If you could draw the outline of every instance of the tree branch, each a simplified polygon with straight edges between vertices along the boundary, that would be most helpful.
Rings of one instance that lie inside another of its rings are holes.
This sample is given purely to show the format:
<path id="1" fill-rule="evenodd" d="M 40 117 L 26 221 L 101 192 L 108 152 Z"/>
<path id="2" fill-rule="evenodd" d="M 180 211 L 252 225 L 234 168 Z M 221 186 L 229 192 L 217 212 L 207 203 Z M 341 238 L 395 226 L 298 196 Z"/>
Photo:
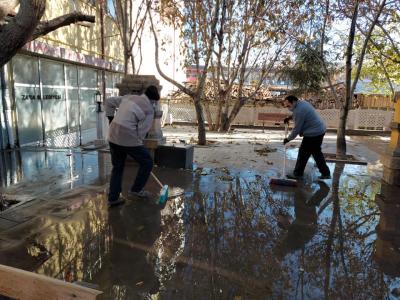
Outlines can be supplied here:
<path id="1" fill-rule="evenodd" d="M 48 21 L 42 22 L 39 23 L 30 39 L 30 41 L 42 36 L 59 28 L 80 22 L 84 22 L 84 21 L 92 23 L 96 22 L 95 21 L 95 16 L 87 15 L 83 14 L 79 12 L 73 12 L 53 19 Z"/>
<path id="2" fill-rule="evenodd" d="M 386 3 L 386 0 L 383 0 L 372 22 L 365 38 L 364 43 L 362 47 L 360 56 L 359 57 L 359 61 L 355 74 L 350 93 L 351 100 L 353 96 L 356 88 L 356 87 L 361 71 L 366 50 L 368 43 L 370 40 L 371 36 L 376 24 L 378 23 L 378 20 Z"/>
<path id="3" fill-rule="evenodd" d="M 20 8 L 15 18 L 5 25 L 0 26 L 0 67 L 4 66 L 25 44 L 29 39 L 44 13 L 45 9 L 45 1 L 33 0 L 21 0 L 20 4 Z"/>
<path id="4" fill-rule="evenodd" d="M 150 4 L 151 6 L 151 1 L 148 0 L 147 5 L 148 5 L 148 9 L 147 11 L 151 27 L 151 30 L 153 34 L 155 46 L 155 62 L 157 70 L 161 76 L 162 77 L 169 82 L 173 84 L 186 94 L 191 97 L 194 97 L 195 93 L 195 92 L 188 88 L 187 88 L 178 82 L 171 78 L 166 75 L 161 69 L 159 62 L 159 44 L 157 35 L 156 30 L 153 23 L 153 19 L 151 13 L 151 9 Z"/>

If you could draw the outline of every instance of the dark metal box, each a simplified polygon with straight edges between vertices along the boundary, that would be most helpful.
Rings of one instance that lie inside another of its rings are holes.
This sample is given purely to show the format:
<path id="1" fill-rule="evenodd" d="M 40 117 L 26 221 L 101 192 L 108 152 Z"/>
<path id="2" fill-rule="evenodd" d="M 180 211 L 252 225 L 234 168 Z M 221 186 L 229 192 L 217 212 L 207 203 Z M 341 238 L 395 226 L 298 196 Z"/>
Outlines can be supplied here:
<path id="1" fill-rule="evenodd" d="M 193 145 L 179 144 L 174 144 L 172 145 L 161 145 L 156 148 L 154 158 L 155 163 L 159 166 L 174 168 L 192 169 L 193 165 L 193 161 L 194 147 Z"/>

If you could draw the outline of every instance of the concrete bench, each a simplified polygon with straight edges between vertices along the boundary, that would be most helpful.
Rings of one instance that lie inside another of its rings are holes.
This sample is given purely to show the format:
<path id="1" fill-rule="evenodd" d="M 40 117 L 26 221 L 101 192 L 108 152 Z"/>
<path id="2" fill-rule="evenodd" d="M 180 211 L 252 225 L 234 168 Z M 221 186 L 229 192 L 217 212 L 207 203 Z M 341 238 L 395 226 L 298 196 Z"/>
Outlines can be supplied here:
<path id="1" fill-rule="evenodd" d="M 279 113 L 258 113 L 257 121 L 260 122 L 262 122 L 263 128 L 265 124 L 269 124 L 278 125 L 278 126 L 284 123 L 284 119 L 288 116 L 287 114 Z"/>

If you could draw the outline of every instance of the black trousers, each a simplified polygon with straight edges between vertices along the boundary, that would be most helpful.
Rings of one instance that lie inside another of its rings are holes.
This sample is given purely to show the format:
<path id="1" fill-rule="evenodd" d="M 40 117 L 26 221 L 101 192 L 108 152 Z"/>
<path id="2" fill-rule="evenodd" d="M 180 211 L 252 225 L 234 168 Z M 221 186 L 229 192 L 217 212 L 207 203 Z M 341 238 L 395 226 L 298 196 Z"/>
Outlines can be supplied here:
<path id="1" fill-rule="evenodd" d="M 143 146 L 138 146 L 132 147 L 122 146 L 109 142 L 110 146 L 111 159 L 113 168 L 112 169 L 110 183 L 108 202 L 117 201 L 122 189 L 122 184 L 125 161 L 128 155 L 135 159 L 139 165 L 139 169 L 136 176 L 135 180 L 130 190 L 134 192 L 140 192 L 144 187 L 150 175 L 153 165 L 153 161 L 151 156 L 148 150 Z"/>
<path id="2" fill-rule="evenodd" d="M 304 136 L 300 147 L 294 172 L 294 176 L 303 176 L 304 170 L 309 159 L 312 154 L 314 159 L 321 174 L 325 176 L 330 175 L 330 171 L 326 163 L 325 159 L 321 150 L 321 146 L 324 136 L 324 134 L 318 136 L 312 137 L 308 137 Z"/>

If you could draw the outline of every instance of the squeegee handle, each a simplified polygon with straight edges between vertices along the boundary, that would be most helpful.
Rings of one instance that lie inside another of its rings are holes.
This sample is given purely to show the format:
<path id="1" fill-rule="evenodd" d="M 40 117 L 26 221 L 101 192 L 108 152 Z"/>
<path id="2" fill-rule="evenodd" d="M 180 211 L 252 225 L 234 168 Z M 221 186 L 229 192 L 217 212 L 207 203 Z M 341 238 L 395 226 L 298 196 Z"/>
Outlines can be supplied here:
<path id="1" fill-rule="evenodd" d="M 163 185 L 159 180 L 153 173 L 152 171 L 151 173 L 150 173 L 156 182 L 157 182 L 162 189 Z"/>
<path id="2" fill-rule="evenodd" d="M 288 132 L 288 124 L 285 124 L 285 138 L 287 138 Z"/>

